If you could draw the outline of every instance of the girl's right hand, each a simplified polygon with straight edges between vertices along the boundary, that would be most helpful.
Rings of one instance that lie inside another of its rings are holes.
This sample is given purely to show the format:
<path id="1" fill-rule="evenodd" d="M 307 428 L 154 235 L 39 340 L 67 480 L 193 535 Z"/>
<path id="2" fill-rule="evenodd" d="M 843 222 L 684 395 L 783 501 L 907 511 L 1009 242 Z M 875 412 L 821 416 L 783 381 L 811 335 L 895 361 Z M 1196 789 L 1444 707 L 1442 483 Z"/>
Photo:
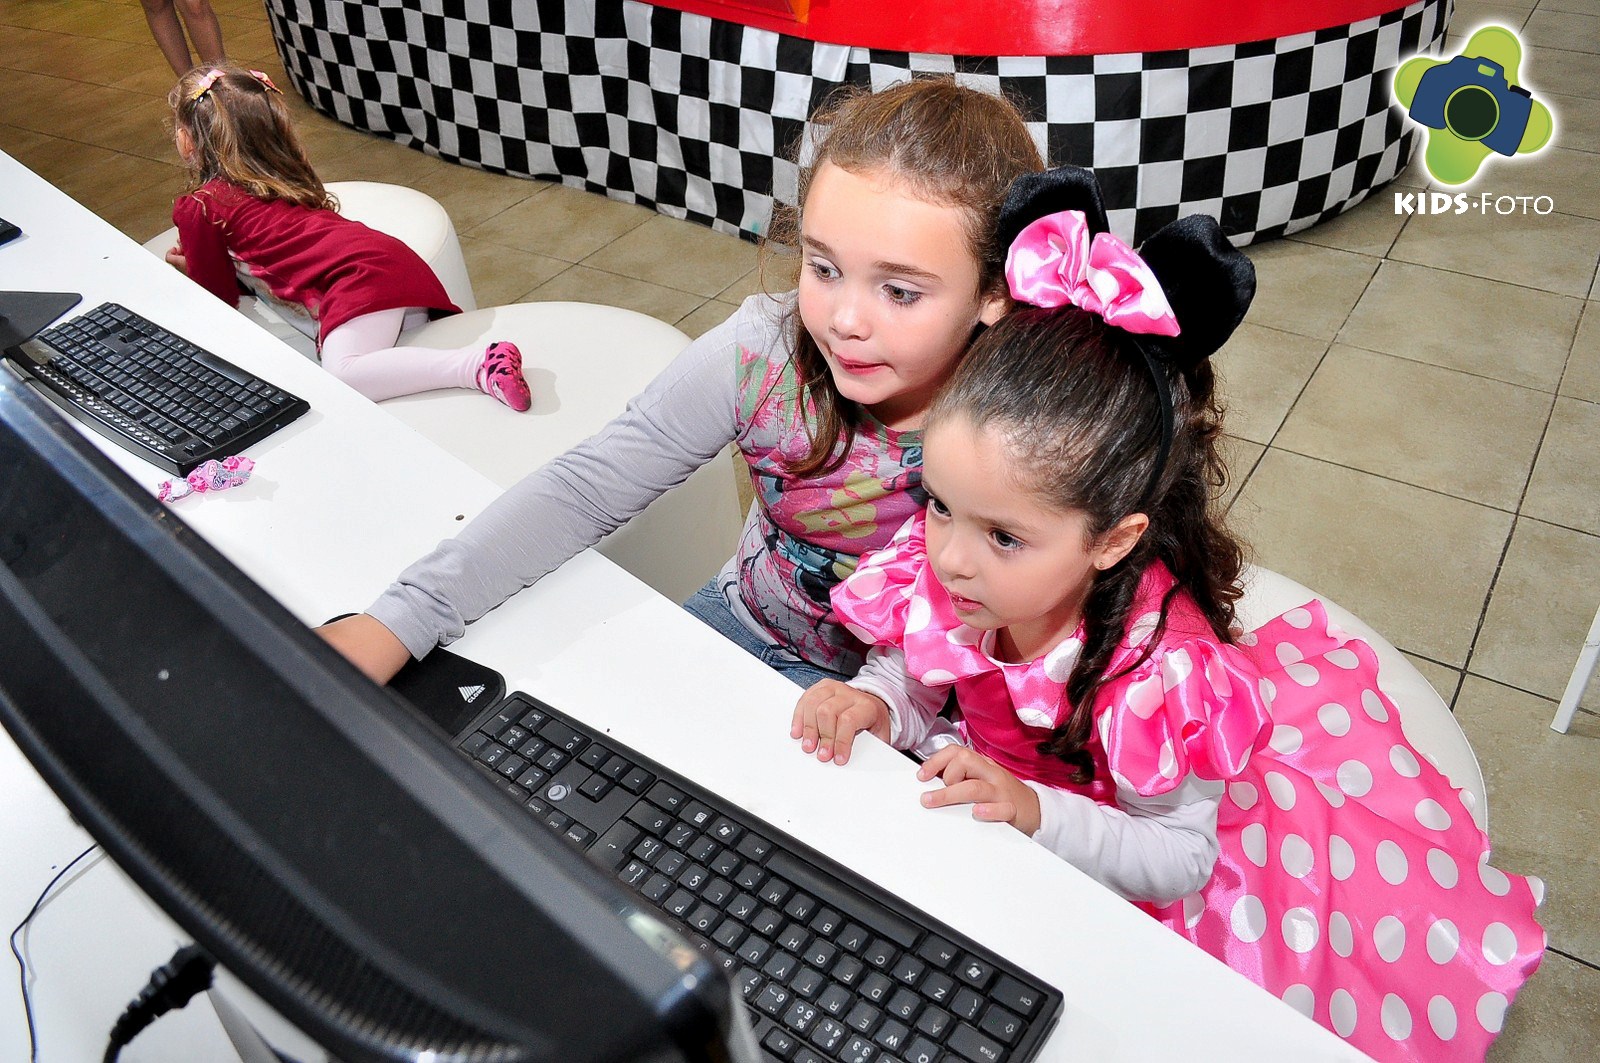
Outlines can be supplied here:
<path id="1" fill-rule="evenodd" d="M 887 743 L 890 739 L 890 718 L 888 706 L 882 699 L 837 680 L 822 680 L 808 689 L 798 701 L 792 722 L 791 737 L 800 740 L 803 752 L 816 754 L 819 760 L 843 765 L 848 761 L 855 735 L 867 730 Z"/>
<path id="2" fill-rule="evenodd" d="M 179 245 L 175 245 L 166 252 L 164 257 L 166 262 L 177 269 L 187 274 L 186 258 Z"/>
<path id="3" fill-rule="evenodd" d="M 313 629 L 320 636 L 376 683 L 385 685 L 410 659 L 410 652 L 400 640 L 383 624 L 367 614 L 356 614 Z"/>

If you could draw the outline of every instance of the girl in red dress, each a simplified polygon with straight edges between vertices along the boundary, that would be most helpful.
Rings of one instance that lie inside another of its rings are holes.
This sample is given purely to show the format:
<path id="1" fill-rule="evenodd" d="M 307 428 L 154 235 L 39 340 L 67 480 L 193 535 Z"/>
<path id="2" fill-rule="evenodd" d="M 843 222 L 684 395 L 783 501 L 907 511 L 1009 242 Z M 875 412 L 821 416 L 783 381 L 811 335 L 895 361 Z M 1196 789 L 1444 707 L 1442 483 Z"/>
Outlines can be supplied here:
<path id="1" fill-rule="evenodd" d="M 173 213 L 180 243 L 166 254 L 167 260 L 232 307 L 239 305 L 241 271 L 283 303 L 303 305 L 317 322 L 319 354 L 326 369 L 373 401 L 445 387 L 477 388 L 519 412 L 531 405 L 517 346 L 505 341 L 450 350 L 395 345 L 402 330 L 459 311 L 427 264 L 403 242 L 336 214 L 337 203 L 315 174 L 294 131 L 281 95 L 266 74 L 227 64 L 198 66 L 183 76 L 170 95 L 176 148 L 189 170 L 191 188 L 176 200 Z"/>

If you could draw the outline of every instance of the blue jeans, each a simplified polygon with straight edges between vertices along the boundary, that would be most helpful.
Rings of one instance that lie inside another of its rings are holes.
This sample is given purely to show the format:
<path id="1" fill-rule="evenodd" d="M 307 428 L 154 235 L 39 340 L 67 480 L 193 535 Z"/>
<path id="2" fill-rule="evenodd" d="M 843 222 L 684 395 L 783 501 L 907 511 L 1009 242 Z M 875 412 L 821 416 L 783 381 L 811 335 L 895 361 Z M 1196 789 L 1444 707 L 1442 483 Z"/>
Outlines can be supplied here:
<path id="1" fill-rule="evenodd" d="M 685 610 L 765 664 L 779 672 L 801 687 L 808 687 L 824 679 L 847 680 L 847 675 L 802 660 L 789 650 L 769 644 L 745 626 L 729 607 L 717 579 L 713 578 L 682 605 Z"/>

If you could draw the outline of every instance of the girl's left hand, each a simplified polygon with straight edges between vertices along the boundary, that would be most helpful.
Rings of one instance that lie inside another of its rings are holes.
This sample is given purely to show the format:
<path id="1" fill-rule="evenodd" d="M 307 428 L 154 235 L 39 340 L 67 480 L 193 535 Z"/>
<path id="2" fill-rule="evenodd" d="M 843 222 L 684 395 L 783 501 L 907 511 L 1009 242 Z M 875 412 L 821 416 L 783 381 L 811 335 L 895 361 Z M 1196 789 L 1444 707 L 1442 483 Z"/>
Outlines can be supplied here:
<path id="1" fill-rule="evenodd" d="M 924 782 L 940 776 L 945 784 L 944 789 L 925 792 L 920 799 L 928 809 L 957 804 L 973 804 L 973 817 L 981 821 L 1006 822 L 1030 837 L 1040 826 L 1041 811 L 1037 794 L 1013 774 L 990 759 L 964 746 L 950 744 L 928 758 L 918 770 L 917 777 Z"/>
<path id="2" fill-rule="evenodd" d="M 167 263 L 182 272 L 187 273 L 186 258 L 179 245 L 175 245 L 165 253 L 164 259 Z"/>

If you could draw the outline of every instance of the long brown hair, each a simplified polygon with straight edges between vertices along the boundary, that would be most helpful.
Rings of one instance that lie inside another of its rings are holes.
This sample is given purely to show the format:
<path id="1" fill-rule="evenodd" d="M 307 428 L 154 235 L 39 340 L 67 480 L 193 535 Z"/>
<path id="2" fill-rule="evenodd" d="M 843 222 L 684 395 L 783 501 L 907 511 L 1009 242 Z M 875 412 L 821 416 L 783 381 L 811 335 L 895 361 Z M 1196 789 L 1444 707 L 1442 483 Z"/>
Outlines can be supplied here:
<path id="1" fill-rule="evenodd" d="M 1244 549 L 1224 524 L 1215 499 L 1227 472 L 1219 448 L 1223 421 L 1209 361 L 1203 359 L 1186 371 L 1167 371 L 1173 402 L 1173 435 L 1159 477 L 1151 484 L 1160 455 L 1163 416 L 1151 370 L 1130 334 L 1076 308 L 1050 309 L 1024 307 L 1007 314 L 981 336 L 929 412 L 929 425 L 955 416 L 999 432 L 1024 482 L 1051 508 L 1085 513 L 1088 537 L 1095 540 L 1131 513 L 1144 512 L 1151 523 L 1135 547 L 1118 564 L 1096 574 L 1084 608 L 1085 645 L 1065 688 L 1071 711 L 1039 749 L 1073 765 L 1077 781 L 1089 782 L 1094 770 L 1087 750 L 1096 693 L 1113 677 L 1105 674 L 1112 653 L 1126 632 L 1135 592 L 1148 565 L 1160 560 L 1177 580 L 1163 602 L 1144 657 L 1164 632 L 1172 599 L 1180 589 L 1190 594 L 1218 638 L 1230 643 Z"/>
<path id="2" fill-rule="evenodd" d="M 184 129 L 194 144 L 194 155 L 186 160 L 189 192 L 216 178 L 227 180 L 259 198 L 283 200 L 311 208 L 337 209 L 337 203 L 318 178 L 294 130 L 285 101 L 271 82 L 244 67 L 228 63 L 208 64 L 195 67 L 182 76 L 168 97 L 175 129 Z M 221 72 L 202 93 L 197 90 L 214 70 Z"/>
<path id="3" fill-rule="evenodd" d="M 767 246 L 798 252 L 800 219 L 815 169 L 827 162 L 856 174 L 878 171 L 892 174 L 916 195 L 961 210 L 970 250 L 979 265 L 979 295 L 1005 294 L 1004 251 L 994 237 L 1000 206 L 1014 178 L 1043 169 L 1043 161 L 1018 108 L 1005 98 L 958 85 L 952 78 L 919 78 L 875 92 L 856 87 L 843 90 L 812 116 L 813 151 L 801 166 L 797 199 L 798 207 L 777 208 Z M 821 353 L 793 308 L 785 325 L 803 397 L 816 411 L 808 423 L 810 450 L 792 472 L 809 477 L 838 466 L 845 459 L 863 417 L 860 407 L 839 395 Z M 799 254 L 787 256 L 787 287 L 793 287 L 800 268 Z M 773 264 L 770 257 L 763 261 L 764 272 Z"/>

